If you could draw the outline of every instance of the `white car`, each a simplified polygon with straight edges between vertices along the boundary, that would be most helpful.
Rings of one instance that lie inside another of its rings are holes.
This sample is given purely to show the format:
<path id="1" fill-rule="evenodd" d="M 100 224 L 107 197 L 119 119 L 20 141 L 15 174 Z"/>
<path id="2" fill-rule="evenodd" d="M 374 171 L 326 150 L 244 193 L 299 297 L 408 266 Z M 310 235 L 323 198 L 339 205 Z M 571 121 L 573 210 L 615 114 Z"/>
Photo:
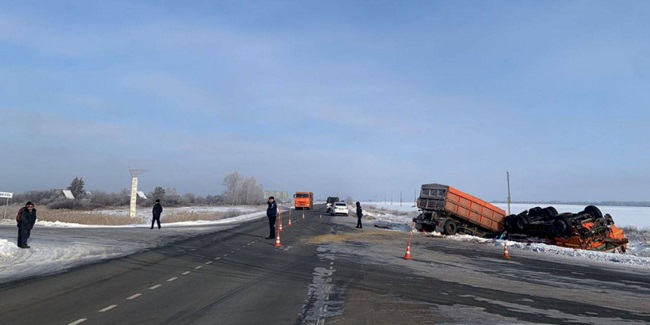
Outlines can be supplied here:
<path id="1" fill-rule="evenodd" d="M 335 202 L 332 207 L 331 214 L 332 215 L 349 215 L 349 210 L 347 204 L 344 202 Z"/>

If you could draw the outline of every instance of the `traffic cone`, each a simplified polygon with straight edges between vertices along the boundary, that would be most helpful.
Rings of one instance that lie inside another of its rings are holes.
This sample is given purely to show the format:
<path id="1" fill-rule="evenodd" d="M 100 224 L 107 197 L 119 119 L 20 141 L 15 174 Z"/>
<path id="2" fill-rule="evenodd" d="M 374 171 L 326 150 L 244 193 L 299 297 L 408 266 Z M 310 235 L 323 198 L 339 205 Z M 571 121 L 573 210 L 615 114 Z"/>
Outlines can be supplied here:
<path id="1" fill-rule="evenodd" d="M 322 219 L 322 214 L 320 214 L 320 219 Z"/>
<path id="2" fill-rule="evenodd" d="M 283 231 L 283 226 L 281 221 L 280 220 L 279 227 L 279 231 Z"/>
<path id="3" fill-rule="evenodd" d="M 304 209 L 303 207 L 302 218 L 303 219 L 305 219 L 305 216 Z"/>
<path id="4" fill-rule="evenodd" d="M 412 260 L 411 259 L 410 245 L 412 237 L 412 232 L 409 234 L 409 238 L 404 259 L 408 260 Z"/>
<path id="5" fill-rule="evenodd" d="M 280 247 L 282 246 L 280 240 L 280 234 L 279 231 L 276 238 L 275 247 Z"/>
<path id="6" fill-rule="evenodd" d="M 504 253 L 503 258 L 506 259 L 510 259 L 510 256 L 507 248 L 507 244 L 505 242 L 504 245 Z"/>
<path id="7" fill-rule="evenodd" d="M 292 224 L 291 215 L 290 213 L 289 218 L 288 225 L 286 226 L 291 226 Z"/>

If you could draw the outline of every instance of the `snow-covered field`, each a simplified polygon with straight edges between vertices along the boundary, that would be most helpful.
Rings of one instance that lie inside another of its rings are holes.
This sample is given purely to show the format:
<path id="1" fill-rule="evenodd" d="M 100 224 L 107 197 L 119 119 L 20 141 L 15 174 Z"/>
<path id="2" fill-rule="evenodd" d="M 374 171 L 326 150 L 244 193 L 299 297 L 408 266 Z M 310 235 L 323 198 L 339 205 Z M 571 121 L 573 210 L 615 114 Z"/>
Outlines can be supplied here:
<path id="1" fill-rule="evenodd" d="M 0 283 L 27 276 L 54 273 L 79 265 L 95 261 L 127 255 L 174 240 L 195 235 L 203 231 L 214 231 L 216 227 L 226 229 L 248 221 L 265 217 L 265 212 L 251 212 L 249 207 L 228 207 L 226 211 L 238 210 L 242 215 L 215 221 L 197 221 L 173 223 L 165 223 L 163 213 L 163 230 L 149 230 L 149 221 L 138 225 L 116 226 L 82 225 L 56 222 L 38 221 L 29 242 L 31 249 L 20 249 L 15 245 L 17 229 L 12 219 L 3 220 L 0 224 Z M 550 254 L 564 256 L 568 258 L 650 267 L 650 230 L 627 234 L 630 242 L 627 254 L 614 254 L 570 249 L 540 244 L 528 244 L 505 241 L 510 249 L 518 249 L 543 254 Z M 363 202 L 365 225 L 407 232 L 411 230 L 411 219 L 419 214 L 413 204 Z M 602 207 L 603 213 L 610 213 L 618 225 L 632 225 L 642 228 L 648 228 L 646 217 L 650 208 Z M 503 246 L 504 241 L 478 238 L 464 235 L 448 236 L 447 240 L 458 240 L 474 242 L 480 244 Z M 223 211 L 222 207 L 181 208 L 185 211 Z M 573 206 L 558 206 L 559 211 L 580 211 L 585 207 Z M 74 236 L 62 236 L 56 227 L 64 227 Z M 125 211 L 120 210 L 112 212 L 121 216 Z M 116 232 L 112 229 L 126 229 L 121 232 Z M 529 206 L 521 206 L 516 209 L 525 209 Z M 352 216 L 355 208 L 350 206 Z M 92 228 L 92 232 L 84 229 Z"/>

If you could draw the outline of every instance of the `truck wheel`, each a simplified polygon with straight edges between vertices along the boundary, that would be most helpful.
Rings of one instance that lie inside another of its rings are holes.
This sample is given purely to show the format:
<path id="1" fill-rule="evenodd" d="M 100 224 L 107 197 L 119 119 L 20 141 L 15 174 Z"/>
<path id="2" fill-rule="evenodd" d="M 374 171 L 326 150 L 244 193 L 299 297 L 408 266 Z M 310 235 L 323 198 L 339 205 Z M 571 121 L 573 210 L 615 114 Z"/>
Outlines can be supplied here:
<path id="1" fill-rule="evenodd" d="M 590 214 L 592 218 L 592 220 L 595 220 L 603 217 L 602 213 L 600 210 L 600 209 L 593 205 L 588 205 L 590 206 L 585 207 L 584 212 Z"/>
<path id="2" fill-rule="evenodd" d="M 528 216 L 524 215 L 519 215 L 516 220 L 516 226 L 517 230 L 521 233 L 525 233 L 527 226 L 530 223 L 529 220 Z"/>
<path id="3" fill-rule="evenodd" d="M 558 211 L 552 206 L 549 206 L 544 209 L 546 213 L 547 216 L 551 218 L 556 216 L 558 215 Z"/>
<path id="4" fill-rule="evenodd" d="M 449 220 L 445 223 L 444 228 L 445 235 L 455 235 L 458 229 L 458 226 L 455 221 Z"/>
<path id="5" fill-rule="evenodd" d="M 561 214 L 563 215 L 556 216 L 553 223 L 555 231 L 556 236 L 560 236 L 562 237 L 569 236 L 571 233 L 571 224 L 565 214 Z"/>
<path id="6" fill-rule="evenodd" d="M 511 232 L 516 229 L 516 215 L 510 215 L 504 218 L 504 227 L 506 231 Z"/>

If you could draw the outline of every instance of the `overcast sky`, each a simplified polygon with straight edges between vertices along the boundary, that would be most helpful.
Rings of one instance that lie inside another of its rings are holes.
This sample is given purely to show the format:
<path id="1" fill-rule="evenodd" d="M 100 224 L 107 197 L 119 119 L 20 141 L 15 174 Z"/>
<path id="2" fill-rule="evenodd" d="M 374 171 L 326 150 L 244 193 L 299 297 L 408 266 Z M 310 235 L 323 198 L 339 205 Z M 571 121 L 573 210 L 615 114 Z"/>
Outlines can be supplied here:
<path id="1" fill-rule="evenodd" d="M 445 183 L 487 200 L 506 200 L 506 170 L 511 174 L 512 200 L 650 200 L 650 1 L 126 1 L 0 1 L 0 191 L 17 192 L 67 187 L 74 177 L 83 177 L 87 188 L 114 192 L 130 186 L 129 167 L 148 169 L 140 178 L 140 189 L 148 193 L 158 186 L 201 195 L 222 193 L 224 176 L 234 171 L 256 178 L 267 190 L 311 190 L 319 198 L 335 195 L 363 200 L 388 198 L 410 200 L 422 183 Z"/>

